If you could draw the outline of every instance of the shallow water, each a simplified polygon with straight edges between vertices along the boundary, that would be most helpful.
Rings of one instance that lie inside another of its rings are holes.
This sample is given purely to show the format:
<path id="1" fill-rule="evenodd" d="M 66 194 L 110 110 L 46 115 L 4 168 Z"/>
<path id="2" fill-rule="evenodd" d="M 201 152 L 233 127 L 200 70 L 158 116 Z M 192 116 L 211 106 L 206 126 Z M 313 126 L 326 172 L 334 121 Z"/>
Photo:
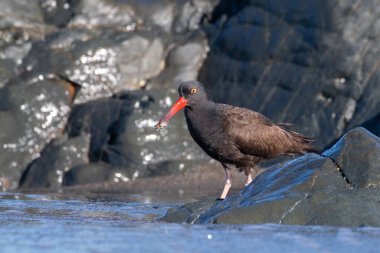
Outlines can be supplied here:
<path id="1" fill-rule="evenodd" d="M 156 218 L 165 214 L 168 208 L 181 204 L 168 199 L 154 199 L 140 195 L 125 196 L 112 194 L 82 195 L 44 194 L 19 194 L 1 193 L 0 198 L 0 244 L 1 252 L 129 252 L 242 252 L 250 251 L 263 252 L 378 252 L 380 245 L 380 228 L 343 228 L 308 226 L 290 226 L 266 224 L 262 225 L 196 225 L 170 224 L 155 222 Z"/>

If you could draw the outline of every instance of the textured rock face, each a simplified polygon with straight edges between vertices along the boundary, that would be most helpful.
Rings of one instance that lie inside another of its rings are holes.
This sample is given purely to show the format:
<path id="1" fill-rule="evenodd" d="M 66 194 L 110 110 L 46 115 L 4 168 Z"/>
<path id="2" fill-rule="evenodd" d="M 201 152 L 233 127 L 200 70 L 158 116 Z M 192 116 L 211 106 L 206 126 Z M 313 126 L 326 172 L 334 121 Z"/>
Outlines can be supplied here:
<path id="1" fill-rule="evenodd" d="M 70 113 L 71 98 L 69 92 L 70 86 L 61 80 L 40 80 L 32 83 L 28 85 L 16 84 L 9 85 L 0 90 L 1 103 L 0 118 L 2 134 L 0 136 L 0 145 L 1 149 L 0 162 L 2 166 L 0 173 L 1 177 L 0 183 L 3 188 L 12 188 L 16 187 L 22 173 L 31 161 L 39 156 L 42 149 L 47 143 L 56 137 L 60 136 L 63 131 Z"/>
<path id="2" fill-rule="evenodd" d="M 380 22 L 378 18 L 380 9 L 374 1 L 370 2 L 334 1 L 266 1 L 222 1 L 219 7 L 215 10 L 213 23 L 207 27 L 211 50 L 200 72 L 200 78 L 207 86 L 216 100 L 247 107 L 260 111 L 277 122 L 291 122 L 302 132 L 310 136 L 315 136 L 318 146 L 323 147 L 339 138 L 344 132 L 378 115 L 380 108 L 378 99 L 380 78 L 379 69 Z M 369 127 L 374 128 L 376 124 L 372 123 Z"/>
<path id="3" fill-rule="evenodd" d="M 330 149 L 324 152 L 323 155 L 332 159 L 341 170 L 343 175 L 346 177 L 348 182 L 355 188 L 364 188 L 379 187 L 380 181 L 379 175 L 380 165 L 380 140 L 378 138 L 362 128 L 355 130 L 348 133 Z"/>
<path id="4" fill-rule="evenodd" d="M 185 205 L 177 210 L 170 211 L 162 220 L 171 222 L 206 223 L 258 224 L 269 223 L 311 225 L 358 226 L 366 225 L 373 226 L 380 226 L 380 216 L 377 211 L 380 206 L 380 179 L 380 169 L 378 161 L 378 152 L 380 152 L 380 139 L 362 128 L 356 128 L 348 133 L 330 149 L 324 152 L 322 156 L 315 154 L 309 154 L 290 161 L 281 166 L 273 166 L 259 176 L 247 187 L 239 193 L 231 196 L 224 201 L 218 203 L 207 200 Z"/>

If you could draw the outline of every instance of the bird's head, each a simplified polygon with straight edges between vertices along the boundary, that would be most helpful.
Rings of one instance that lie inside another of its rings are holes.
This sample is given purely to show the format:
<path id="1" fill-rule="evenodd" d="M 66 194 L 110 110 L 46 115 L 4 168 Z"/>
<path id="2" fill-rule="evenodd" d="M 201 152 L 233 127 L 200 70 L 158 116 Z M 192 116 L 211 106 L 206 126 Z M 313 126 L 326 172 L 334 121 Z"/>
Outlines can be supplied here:
<path id="1" fill-rule="evenodd" d="M 180 84 L 178 88 L 179 98 L 173 105 L 168 112 L 154 127 L 157 128 L 164 128 L 171 117 L 173 117 L 177 112 L 186 107 L 190 108 L 196 105 L 201 105 L 204 101 L 208 101 L 209 99 L 202 84 L 196 81 L 185 81 Z"/>
<path id="2" fill-rule="evenodd" d="M 195 105 L 196 104 L 200 104 L 205 101 L 208 100 L 208 97 L 203 86 L 200 82 L 194 81 L 187 81 L 181 83 L 178 88 L 179 97 L 184 99 L 188 102 L 186 102 L 186 106 L 190 107 Z"/>

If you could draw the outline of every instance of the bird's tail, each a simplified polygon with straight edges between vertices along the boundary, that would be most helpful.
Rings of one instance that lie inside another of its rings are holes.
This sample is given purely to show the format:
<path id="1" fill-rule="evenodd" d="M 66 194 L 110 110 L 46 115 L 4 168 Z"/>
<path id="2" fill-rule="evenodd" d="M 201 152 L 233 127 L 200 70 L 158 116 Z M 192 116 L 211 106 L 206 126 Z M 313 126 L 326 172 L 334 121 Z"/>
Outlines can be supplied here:
<path id="1" fill-rule="evenodd" d="M 298 133 L 291 129 L 291 124 L 285 123 L 281 123 L 277 125 L 284 131 L 284 132 L 290 141 L 293 143 L 292 148 L 289 153 L 299 154 L 303 154 L 311 152 L 318 152 L 316 148 L 313 145 L 314 139 L 305 136 L 299 133 Z"/>

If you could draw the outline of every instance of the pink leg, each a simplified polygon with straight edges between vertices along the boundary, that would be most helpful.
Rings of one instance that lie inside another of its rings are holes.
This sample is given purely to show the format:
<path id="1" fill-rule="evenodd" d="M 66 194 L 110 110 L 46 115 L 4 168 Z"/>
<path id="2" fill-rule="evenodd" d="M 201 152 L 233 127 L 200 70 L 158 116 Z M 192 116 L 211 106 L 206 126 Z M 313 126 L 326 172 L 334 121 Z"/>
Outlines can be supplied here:
<path id="1" fill-rule="evenodd" d="M 232 176 L 231 169 L 227 167 L 227 166 L 223 164 L 224 170 L 225 168 L 226 178 L 224 188 L 222 193 L 220 197 L 220 199 L 225 199 L 232 184 Z"/>
<path id="2" fill-rule="evenodd" d="M 245 186 L 248 186 L 252 181 L 252 177 L 251 170 L 250 168 L 246 168 L 244 171 L 246 177 L 246 181 Z"/>

